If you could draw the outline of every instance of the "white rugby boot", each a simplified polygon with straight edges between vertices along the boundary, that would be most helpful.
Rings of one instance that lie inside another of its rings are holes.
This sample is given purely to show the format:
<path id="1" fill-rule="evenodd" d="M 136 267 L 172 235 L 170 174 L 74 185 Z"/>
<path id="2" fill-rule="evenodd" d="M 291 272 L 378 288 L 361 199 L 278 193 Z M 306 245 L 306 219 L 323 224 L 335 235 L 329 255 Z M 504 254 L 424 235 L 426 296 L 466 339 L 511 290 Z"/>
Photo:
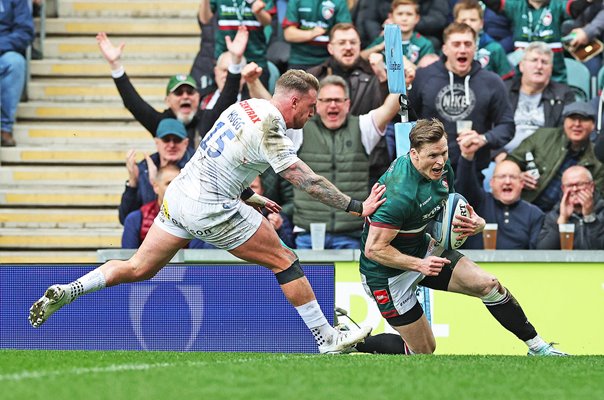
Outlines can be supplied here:
<path id="1" fill-rule="evenodd" d="M 531 350 L 530 348 L 527 354 L 529 356 L 569 356 L 569 354 L 563 352 L 559 350 L 558 350 L 554 347 L 554 343 L 546 343 L 545 345 L 536 350 Z"/>
<path id="2" fill-rule="evenodd" d="M 319 352 L 322 354 L 340 354 L 350 352 L 356 344 L 363 341 L 371 333 L 372 327 L 362 327 L 359 329 L 344 331 L 336 329 L 336 334 L 319 346 Z"/>
<path id="3" fill-rule="evenodd" d="M 43 296 L 30 307 L 29 317 L 28 318 L 31 325 L 36 328 L 42 325 L 51 315 L 70 302 L 70 296 L 62 287 L 62 285 L 53 285 L 46 290 Z"/>

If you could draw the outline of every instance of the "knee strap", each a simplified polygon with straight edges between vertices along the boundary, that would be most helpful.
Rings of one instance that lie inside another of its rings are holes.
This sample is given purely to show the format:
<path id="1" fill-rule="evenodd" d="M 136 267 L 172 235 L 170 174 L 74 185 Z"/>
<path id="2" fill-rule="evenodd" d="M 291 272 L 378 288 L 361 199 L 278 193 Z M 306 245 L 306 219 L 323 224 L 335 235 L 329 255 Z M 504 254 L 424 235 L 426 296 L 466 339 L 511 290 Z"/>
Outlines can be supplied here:
<path id="1" fill-rule="evenodd" d="M 279 284 L 282 285 L 288 283 L 305 276 L 303 271 L 300 266 L 299 261 L 300 260 L 296 260 L 291 266 L 284 270 L 280 272 L 275 274 L 275 276 Z"/>
<path id="2" fill-rule="evenodd" d="M 490 293 L 485 296 L 481 297 L 481 299 L 485 305 L 489 306 L 493 306 L 505 303 L 509 300 L 510 296 L 509 293 L 505 287 L 502 287 L 504 291 L 503 293 L 499 293 L 500 284 L 498 284 L 497 287 L 493 288 Z"/>

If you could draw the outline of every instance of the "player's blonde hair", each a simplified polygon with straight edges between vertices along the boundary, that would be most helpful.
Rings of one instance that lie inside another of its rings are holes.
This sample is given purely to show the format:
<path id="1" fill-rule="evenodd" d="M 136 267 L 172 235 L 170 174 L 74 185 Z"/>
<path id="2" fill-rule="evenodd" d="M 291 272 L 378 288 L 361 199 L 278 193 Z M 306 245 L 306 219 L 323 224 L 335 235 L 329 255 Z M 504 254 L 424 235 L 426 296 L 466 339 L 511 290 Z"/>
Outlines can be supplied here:
<path id="1" fill-rule="evenodd" d="M 411 148 L 415 148 L 418 151 L 426 144 L 436 143 L 444 137 L 447 138 L 447 134 L 441 121 L 435 118 L 430 119 L 421 119 L 417 121 L 415 125 L 411 130 L 409 134 Z"/>
<path id="2" fill-rule="evenodd" d="M 291 69 L 282 74 L 281 76 L 277 81 L 275 87 L 275 93 L 279 93 L 291 91 L 296 91 L 303 95 L 313 89 L 318 92 L 319 88 L 319 83 L 316 77 L 302 70 Z"/>

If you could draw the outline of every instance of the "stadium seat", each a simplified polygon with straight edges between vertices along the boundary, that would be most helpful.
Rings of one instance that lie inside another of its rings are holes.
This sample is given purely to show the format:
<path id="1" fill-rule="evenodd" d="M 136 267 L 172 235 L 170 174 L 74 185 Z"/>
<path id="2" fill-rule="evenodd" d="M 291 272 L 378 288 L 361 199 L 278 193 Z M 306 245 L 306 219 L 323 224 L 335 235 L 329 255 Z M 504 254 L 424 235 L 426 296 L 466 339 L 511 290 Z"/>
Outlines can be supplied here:
<path id="1" fill-rule="evenodd" d="M 280 72 L 276 65 L 270 61 L 268 61 L 269 77 L 269 82 L 268 89 L 271 94 L 275 93 L 274 92 L 276 82 L 280 75 Z"/>
<path id="2" fill-rule="evenodd" d="M 604 87 L 604 66 L 602 66 L 598 73 L 597 78 L 597 87 L 596 94 L 599 94 L 599 91 L 603 89 Z"/>
<path id="3" fill-rule="evenodd" d="M 570 58 L 565 58 L 565 62 L 567 73 L 568 85 L 575 91 L 576 101 L 589 101 L 591 96 L 590 85 L 590 73 L 587 67 L 580 62 Z"/>

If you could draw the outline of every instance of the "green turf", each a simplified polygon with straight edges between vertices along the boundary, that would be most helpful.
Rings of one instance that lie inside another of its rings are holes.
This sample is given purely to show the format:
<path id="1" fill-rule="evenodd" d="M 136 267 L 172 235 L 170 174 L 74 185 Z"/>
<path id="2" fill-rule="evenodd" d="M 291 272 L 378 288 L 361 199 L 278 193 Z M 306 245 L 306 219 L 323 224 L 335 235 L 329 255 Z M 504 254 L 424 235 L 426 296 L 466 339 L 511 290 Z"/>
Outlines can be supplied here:
<path id="1" fill-rule="evenodd" d="M 141 352 L 43 351 L 22 351 L 0 350 L 0 399 L 7 399 L 214 399 L 352 399 L 356 400 L 417 399 L 487 399 L 604 399 L 604 356 L 551 357 L 501 356 L 398 356 L 354 355 L 328 356 L 293 354 Z"/>

